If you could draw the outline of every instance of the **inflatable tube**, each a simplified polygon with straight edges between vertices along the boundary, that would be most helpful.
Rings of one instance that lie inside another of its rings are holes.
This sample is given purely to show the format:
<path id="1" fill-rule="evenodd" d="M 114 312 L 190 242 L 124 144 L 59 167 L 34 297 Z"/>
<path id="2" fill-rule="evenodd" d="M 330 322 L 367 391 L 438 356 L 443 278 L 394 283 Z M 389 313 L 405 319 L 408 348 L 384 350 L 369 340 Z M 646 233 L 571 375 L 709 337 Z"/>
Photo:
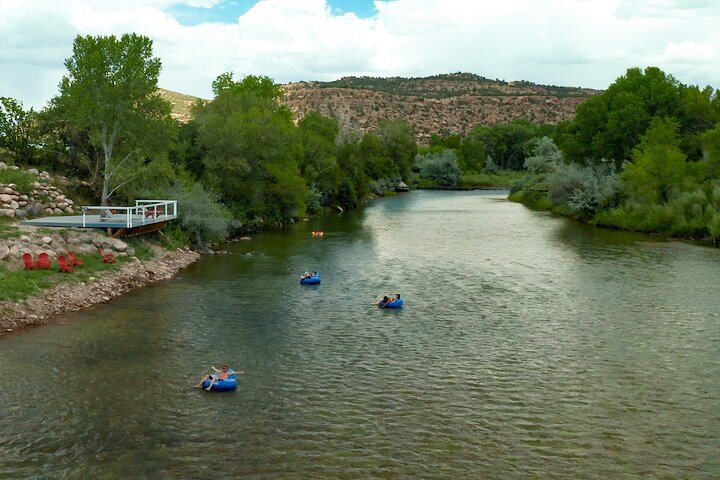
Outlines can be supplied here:
<path id="1" fill-rule="evenodd" d="M 303 278 L 299 279 L 301 284 L 311 285 L 316 284 L 320 284 L 321 282 L 320 274 L 317 274 L 310 277 Z"/>
<path id="2" fill-rule="evenodd" d="M 402 298 L 396 300 L 392 302 L 381 302 L 377 305 L 381 308 L 394 308 L 398 309 L 403 307 L 404 301 Z"/>
<path id="3" fill-rule="evenodd" d="M 228 378 L 224 380 L 217 380 L 210 391 L 232 391 L 236 389 L 237 385 L 236 376 L 234 370 L 231 369 L 227 370 L 233 373 Z M 202 388 L 205 389 L 211 384 L 211 380 L 207 379 L 202 384 Z M 217 374 L 212 374 L 211 377 L 217 377 Z"/>

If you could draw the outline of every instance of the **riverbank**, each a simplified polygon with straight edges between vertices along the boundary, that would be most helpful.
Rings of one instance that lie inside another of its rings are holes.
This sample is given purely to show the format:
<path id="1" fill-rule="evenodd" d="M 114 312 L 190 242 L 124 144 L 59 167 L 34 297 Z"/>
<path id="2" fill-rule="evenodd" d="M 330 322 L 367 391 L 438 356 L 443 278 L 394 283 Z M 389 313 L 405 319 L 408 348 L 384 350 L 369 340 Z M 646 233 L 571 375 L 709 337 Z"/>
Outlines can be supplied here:
<path id="1" fill-rule="evenodd" d="M 78 283 L 59 283 L 24 301 L 0 301 L 0 336 L 11 334 L 28 327 L 45 324 L 54 317 L 69 312 L 88 308 L 94 305 L 107 302 L 134 289 L 159 281 L 171 278 L 184 268 L 198 260 L 199 254 L 184 248 L 157 254 L 155 258 L 144 261 L 134 257 L 115 270 L 98 272 L 86 281 Z"/>

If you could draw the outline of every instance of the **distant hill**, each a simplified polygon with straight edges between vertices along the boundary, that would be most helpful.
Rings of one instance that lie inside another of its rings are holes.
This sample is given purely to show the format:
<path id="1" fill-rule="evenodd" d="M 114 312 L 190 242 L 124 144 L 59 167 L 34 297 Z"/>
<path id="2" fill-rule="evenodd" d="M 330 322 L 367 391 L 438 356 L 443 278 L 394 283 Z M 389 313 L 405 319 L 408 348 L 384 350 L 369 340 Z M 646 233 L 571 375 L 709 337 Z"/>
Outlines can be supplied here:
<path id="1" fill-rule="evenodd" d="M 415 130 L 419 141 L 426 142 L 432 134 L 443 131 L 466 134 L 477 124 L 493 124 L 524 118 L 537 123 L 555 123 L 574 118 L 576 106 L 601 91 L 590 89 L 540 85 L 523 81 L 510 82 L 489 79 L 469 73 L 456 73 L 420 78 L 404 78 L 346 77 L 330 82 L 301 82 L 282 85 L 285 96 L 284 101 L 299 119 L 312 111 L 336 118 L 342 127 L 363 131 L 371 131 L 377 128 L 379 120 L 405 118 Z M 196 98 L 164 90 L 160 92 L 175 104 L 174 115 L 182 120 L 189 117 L 189 107 Z M 177 98 L 169 98 L 167 94 L 175 94 Z"/>
<path id="2" fill-rule="evenodd" d="M 171 115 L 174 118 L 182 122 L 186 122 L 190 120 L 191 116 L 191 106 L 200 98 L 192 96 L 160 88 L 159 91 L 161 97 L 172 103 L 173 107 Z"/>

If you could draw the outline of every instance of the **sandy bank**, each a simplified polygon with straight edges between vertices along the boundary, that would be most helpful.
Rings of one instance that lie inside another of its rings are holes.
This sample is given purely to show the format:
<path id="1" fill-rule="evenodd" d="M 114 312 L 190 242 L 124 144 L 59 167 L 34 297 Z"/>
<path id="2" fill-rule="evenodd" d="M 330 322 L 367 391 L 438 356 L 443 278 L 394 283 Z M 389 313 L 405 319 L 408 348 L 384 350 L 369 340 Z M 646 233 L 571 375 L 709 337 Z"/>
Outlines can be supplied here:
<path id="1" fill-rule="evenodd" d="M 75 311 L 108 301 L 133 289 L 158 281 L 171 278 L 184 268 L 199 259 L 199 254 L 188 250 L 178 249 L 146 261 L 134 260 L 113 271 L 100 272 L 88 282 L 80 283 L 62 283 L 48 289 L 24 302 L 0 301 L 0 336 L 7 335 L 29 326 L 43 324 L 54 317 L 70 311 Z"/>

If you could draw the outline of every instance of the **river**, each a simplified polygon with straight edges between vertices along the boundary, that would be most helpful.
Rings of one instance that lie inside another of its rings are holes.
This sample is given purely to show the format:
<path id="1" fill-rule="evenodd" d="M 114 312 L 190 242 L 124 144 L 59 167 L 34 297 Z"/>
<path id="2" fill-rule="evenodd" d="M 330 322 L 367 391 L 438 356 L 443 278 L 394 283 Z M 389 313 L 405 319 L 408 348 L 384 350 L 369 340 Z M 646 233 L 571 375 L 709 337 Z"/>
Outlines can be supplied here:
<path id="1" fill-rule="evenodd" d="M 600 229 L 510 203 L 503 195 L 479 192 L 413 192 L 372 202 L 365 209 L 258 234 L 227 246 L 233 255 L 205 257 L 174 279 L 144 288 L 109 303 L 0 340 L 0 479 L 231 478 L 275 479 L 462 478 L 679 478 L 716 479 L 720 477 L 720 251 L 638 234 Z M 191 387 L 209 368 L 223 363 L 246 370 L 235 393 L 209 393 Z M 372 305 L 382 294 L 402 293 L 406 305 L 401 311 L 380 310 Z M 298 275 L 307 269 L 321 272 L 321 286 L 299 286 Z M 309 235 L 315 227 L 326 231 L 321 239 Z"/>

